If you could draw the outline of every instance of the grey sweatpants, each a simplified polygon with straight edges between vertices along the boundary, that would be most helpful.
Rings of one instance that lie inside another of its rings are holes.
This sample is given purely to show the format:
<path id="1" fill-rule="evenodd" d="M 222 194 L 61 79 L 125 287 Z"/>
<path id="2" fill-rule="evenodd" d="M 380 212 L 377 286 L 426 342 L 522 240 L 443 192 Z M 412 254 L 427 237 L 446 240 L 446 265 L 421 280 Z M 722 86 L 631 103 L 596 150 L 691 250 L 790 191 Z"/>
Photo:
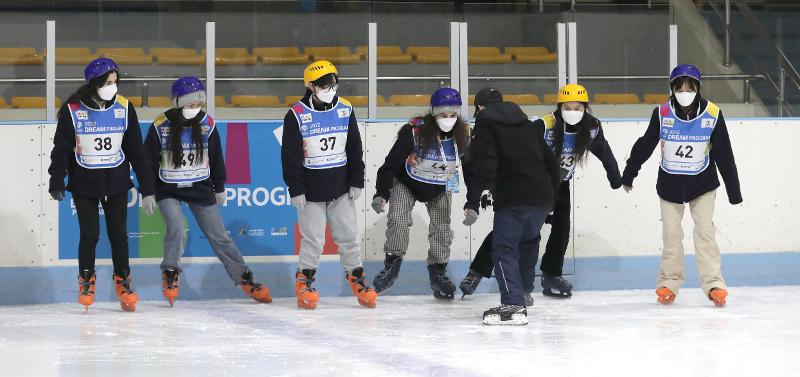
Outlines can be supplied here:
<path id="1" fill-rule="evenodd" d="M 238 284 L 241 280 L 242 275 L 248 268 L 234 242 L 225 229 L 218 205 L 205 206 L 188 203 L 187 204 L 216 255 L 223 265 L 231 280 Z M 165 221 L 167 231 L 164 241 L 164 258 L 160 266 L 162 270 L 168 268 L 180 270 L 179 262 L 186 245 L 186 233 L 184 229 L 184 219 L 180 200 L 168 198 L 158 202 L 159 209 Z"/>
<path id="2" fill-rule="evenodd" d="M 341 264 L 348 273 L 354 269 L 362 266 L 358 236 L 358 225 L 354 200 L 350 200 L 347 193 L 330 202 L 307 202 L 303 208 L 298 210 L 298 216 L 299 228 L 302 236 L 299 253 L 299 269 L 316 269 L 320 266 L 319 258 L 323 251 L 326 225 L 329 225 L 333 241 L 338 245 Z"/>
<path id="3" fill-rule="evenodd" d="M 404 256 L 408 248 L 410 231 L 409 225 L 412 220 L 412 210 L 416 202 L 412 192 L 401 182 L 395 180 L 390 192 L 389 207 L 387 219 L 386 242 L 384 246 L 384 252 L 391 255 Z M 451 193 L 443 192 L 436 197 L 425 203 L 430 220 L 428 234 L 429 246 L 427 264 L 442 264 L 448 262 L 451 250 L 451 246 L 454 236 L 450 226 L 451 202 Z"/>

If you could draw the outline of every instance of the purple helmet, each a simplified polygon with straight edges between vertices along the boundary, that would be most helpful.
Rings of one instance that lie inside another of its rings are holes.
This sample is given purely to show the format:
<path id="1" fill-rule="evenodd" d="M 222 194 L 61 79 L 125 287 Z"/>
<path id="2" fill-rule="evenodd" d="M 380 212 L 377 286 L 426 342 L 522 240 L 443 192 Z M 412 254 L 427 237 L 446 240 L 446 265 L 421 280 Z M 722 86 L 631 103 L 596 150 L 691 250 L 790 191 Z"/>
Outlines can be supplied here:
<path id="1" fill-rule="evenodd" d="M 179 108 L 192 103 L 202 103 L 206 102 L 206 92 L 203 84 L 197 77 L 191 76 L 187 76 L 179 79 L 174 82 L 171 90 L 173 103 L 174 107 Z"/>
<path id="2" fill-rule="evenodd" d="M 84 72 L 84 78 L 87 83 L 91 80 L 95 78 L 99 77 L 111 71 L 118 71 L 118 65 L 111 59 L 102 57 L 94 60 L 87 65 Z"/>
<path id="3" fill-rule="evenodd" d="M 689 77 L 693 78 L 699 82 L 701 82 L 701 78 L 702 76 L 700 70 L 696 66 L 689 64 L 680 64 L 671 71 L 670 78 L 670 82 L 674 81 L 677 77 Z"/>
<path id="4" fill-rule="evenodd" d="M 179 79 L 174 82 L 172 86 L 172 97 L 176 98 L 184 96 L 191 93 L 201 91 L 205 91 L 204 85 L 197 77 L 191 76 L 187 76 Z"/>
<path id="5" fill-rule="evenodd" d="M 448 106 L 453 107 L 462 105 L 461 97 L 458 91 L 452 88 L 446 87 L 438 89 L 431 95 L 430 105 L 433 107 Z"/>

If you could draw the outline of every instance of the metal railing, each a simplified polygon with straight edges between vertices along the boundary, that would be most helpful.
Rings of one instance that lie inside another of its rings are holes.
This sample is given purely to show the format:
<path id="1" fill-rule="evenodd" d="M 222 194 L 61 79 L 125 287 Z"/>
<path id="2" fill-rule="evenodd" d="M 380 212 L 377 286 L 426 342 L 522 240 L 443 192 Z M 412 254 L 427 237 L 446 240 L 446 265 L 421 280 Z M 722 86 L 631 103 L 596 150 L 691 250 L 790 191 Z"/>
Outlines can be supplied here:
<path id="1" fill-rule="evenodd" d="M 732 35 L 738 45 L 746 55 L 749 61 L 763 77 L 775 94 L 778 102 L 778 115 L 782 117 L 785 113 L 792 117 L 795 113 L 793 107 L 786 99 L 786 79 L 789 78 L 798 90 L 800 90 L 800 75 L 772 36 L 755 16 L 749 6 L 738 0 L 724 0 L 724 13 L 714 1 L 708 1 L 717 15 L 725 24 L 725 65 L 730 65 L 730 39 Z M 773 77 L 754 55 L 747 46 L 739 31 L 731 23 L 731 4 L 734 4 L 752 29 L 756 32 L 762 44 L 769 47 L 778 60 L 778 72 L 777 79 Z"/>
<path id="2" fill-rule="evenodd" d="M 703 80 L 728 81 L 743 81 L 743 103 L 750 103 L 751 82 L 765 80 L 765 76 L 761 74 L 708 74 L 703 76 Z M 669 75 L 587 75 L 579 77 L 581 81 L 633 80 L 637 81 L 656 80 L 669 80 Z M 512 80 L 551 81 L 557 80 L 559 76 L 541 76 L 515 75 L 513 76 L 468 76 L 469 80 L 503 81 Z M 216 82 L 280 82 L 303 81 L 298 77 L 229 77 L 225 78 L 215 77 Z M 179 77 L 131 77 L 123 75 L 125 82 L 141 82 L 141 96 L 144 102 L 148 96 L 149 82 L 173 82 Z M 440 81 L 445 82 L 450 80 L 450 75 L 431 75 L 427 76 L 378 76 L 376 80 L 387 81 Z M 4 79 L 0 78 L 0 83 L 31 82 L 45 82 L 47 79 Z M 83 78 L 62 78 L 54 80 L 58 82 L 84 82 Z M 370 77 L 364 76 L 348 76 L 346 80 L 359 81 L 367 81 Z M 203 81 L 206 77 L 198 77 Z"/>

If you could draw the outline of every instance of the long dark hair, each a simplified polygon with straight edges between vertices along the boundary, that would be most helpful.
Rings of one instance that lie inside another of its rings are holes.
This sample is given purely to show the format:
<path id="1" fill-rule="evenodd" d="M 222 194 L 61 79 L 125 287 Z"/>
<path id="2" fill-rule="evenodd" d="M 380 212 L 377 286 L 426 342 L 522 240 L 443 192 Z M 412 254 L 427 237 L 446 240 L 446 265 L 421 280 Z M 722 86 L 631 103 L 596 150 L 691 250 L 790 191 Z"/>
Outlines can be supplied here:
<path id="1" fill-rule="evenodd" d="M 423 121 L 423 125 L 420 133 L 416 140 L 416 144 L 428 148 L 438 148 L 438 136 L 440 131 L 436 119 L 432 114 L 428 113 L 422 117 Z M 460 153 L 465 153 L 469 144 L 469 127 L 459 115 L 452 131 L 455 143 Z"/>
<path id="2" fill-rule="evenodd" d="M 198 115 L 191 119 L 186 120 L 183 116 L 180 108 L 173 108 L 164 113 L 170 122 L 169 146 L 171 151 L 172 163 L 175 168 L 180 167 L 183 161 L 183 149 L 181 137 L 183 129 L 187 127 L 191 127 L 192 144 L 194 144 L 194 148 L 195 158 L 193 162 L 195 165 L 201 163 L 204 158 L 204 148 L 200 121 L 204 116 L 204 112 L 201 111 Z"/>
<path id="3" fill-rule="evenodd" d="M 117 78 L 116 82 L 118 86 L 120 82 L 119 74 L 114 69 L 102 75 L 90 80 L 89 82 L 81 86 L 67 98 L 66 103 L 76 103 L 86 99 L 97 97 L 97 90 L 104 85 L 111 73 L 117 73 Z M 90 103 L 85 105 L 91 105 Z"/>
<path id="4" fill-rule="evenodd" d="M 575 150 L 575 161 L 580 164 L 583 164 L 588 155 L 590 145 L 592 141 L 591 136 L 591 130 L 600 128 L 600 121 L 591 114 L 591 109 L 588 103 L 583 103 L 585 110 L 584 115 L 579 124 L 575 125 L 577 136 Z M 563 148 L 564 134 L 566 124 L 561 115 L 561 108 L 562 104 L 559 105 L 558 111 L 554 112 L 555 119 L 554 132 L 554 154 L 560 158 Z"/>

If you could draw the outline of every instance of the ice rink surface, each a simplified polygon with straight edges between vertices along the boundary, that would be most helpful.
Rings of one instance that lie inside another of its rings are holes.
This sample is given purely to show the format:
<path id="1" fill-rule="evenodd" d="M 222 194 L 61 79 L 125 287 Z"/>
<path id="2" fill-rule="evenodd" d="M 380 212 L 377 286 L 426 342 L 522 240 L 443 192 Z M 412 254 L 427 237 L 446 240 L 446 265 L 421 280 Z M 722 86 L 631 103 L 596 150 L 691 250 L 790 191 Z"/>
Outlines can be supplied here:
<path id="1" fill-rule="evenodd" d="M 248 376 L 536 376 L 800 376 L 800 304 L 796 300 L 800 287 L 787 287 L 731 288 L 727 308 L 714 308 L 698 289 L 683 289 L 672 306 L 658 306 L 653 291 L 579 291 L 569 300 L 558 300 L 535 294 L 535 305 L 528 310 L 529 326 L 490 327 L 481 324 L 482 311 L 497 304 L 499 296 L 486 294 L 448 302 L 437 301 L 431 296 L 382 296 L 375 310 L 360 308 L 353 297 L 323 297 L 316 311 L 297 310 L 294 299 L 277 299 L 270 305 L 244 300 L 179 301 L 172 309 L 164 302 L 140 302 L 135 313 L 123 313 L 116 302 L 99 302 L 86 315 L 78 304 L 0 306 L 0 376 Z"/>

